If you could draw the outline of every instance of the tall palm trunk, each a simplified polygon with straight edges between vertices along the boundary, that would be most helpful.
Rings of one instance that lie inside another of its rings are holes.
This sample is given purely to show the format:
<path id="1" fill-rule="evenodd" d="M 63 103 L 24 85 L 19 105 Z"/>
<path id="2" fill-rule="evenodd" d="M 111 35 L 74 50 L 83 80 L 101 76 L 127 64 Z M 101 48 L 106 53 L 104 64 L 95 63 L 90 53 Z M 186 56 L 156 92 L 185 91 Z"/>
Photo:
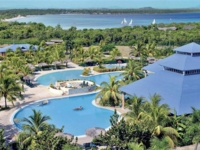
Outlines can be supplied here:
<path id="1" fill-rule="evenodd" d="M 197 150 L 198 146 L 198 141 L 195 145 L 194 150 Z"/>
<path id="2" fill-rule="evenodd" d="M 7 101 L 6 96 L 4 96 L 5 102 L 5 108 L 7 108 Z"/>

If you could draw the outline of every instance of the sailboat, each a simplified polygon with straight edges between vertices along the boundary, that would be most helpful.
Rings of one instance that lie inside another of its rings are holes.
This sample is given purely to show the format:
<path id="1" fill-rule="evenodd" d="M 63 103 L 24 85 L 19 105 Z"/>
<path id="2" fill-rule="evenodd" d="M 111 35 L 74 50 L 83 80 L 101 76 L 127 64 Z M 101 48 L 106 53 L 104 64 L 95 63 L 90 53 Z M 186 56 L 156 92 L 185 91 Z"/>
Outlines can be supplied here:
<path id="1" fill-rule="evenodd" d="M 127 24 L 127 22 L 125 18 L 124 18 L 121 23 L 122 24 Z"/>
<path id="2" fill-rule="evenodd" d="M 131 26 L 132 26 L 132 18 L 128 25 Z"/>
<path id="3" fill-rule="evenodd" d="M 157 23 L 156 22 L 155 18 L 152 23 L 153 24 Z"/>

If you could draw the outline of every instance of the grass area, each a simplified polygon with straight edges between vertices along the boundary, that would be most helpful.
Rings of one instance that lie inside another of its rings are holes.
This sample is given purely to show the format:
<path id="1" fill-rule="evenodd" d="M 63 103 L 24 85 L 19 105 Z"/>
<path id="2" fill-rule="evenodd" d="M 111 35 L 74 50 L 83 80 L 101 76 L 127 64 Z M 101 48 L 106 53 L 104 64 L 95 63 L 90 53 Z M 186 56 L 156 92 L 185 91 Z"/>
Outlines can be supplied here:
<path id="1" fill-rule="evenodd" d="M 132 49 L 128 46 L 116 46 L 122 54 L 122 57 L 128 57 L 131 50 Z"/>
<path id="2" fill-rule="evenodd" d="M 0 44 L 0 48 L 10 45 L 8 44 Z"/>
<path id="3" fill-rule="evenodd" d="M 116 46 L 122 54 L 122 57 L 128 57 L 131 50 L 129 46 Z M 86 50 L 90 47 L 84 47 L 85 51 Z M 94 46 L 97 47 L 99 46 Z"/>

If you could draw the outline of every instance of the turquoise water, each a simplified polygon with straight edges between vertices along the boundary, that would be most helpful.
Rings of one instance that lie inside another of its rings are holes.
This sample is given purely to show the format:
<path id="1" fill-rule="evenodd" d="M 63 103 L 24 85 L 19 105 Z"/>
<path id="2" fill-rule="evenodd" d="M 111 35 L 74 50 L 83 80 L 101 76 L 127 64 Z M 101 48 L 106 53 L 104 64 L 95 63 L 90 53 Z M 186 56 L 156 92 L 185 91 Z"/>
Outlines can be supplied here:
<path id="1" fill-rule="evenodd" d="M 183 13 L 163 14 L 103 14 L 99 15 L 95 14 L 92 15 L 88 14 L 66 14 L 50 15 L 30 16 L 25 17 L 27 18 L 23 18 L 16 20 L 19 22 L 41 22 L 48 26 L 54 26 L 54 27 L 59 24 L 60 24 L 62 28 L 67 29 L 73 26 L 77 27 L 78 29 L 82 29 L 86 28 L 88 29 L 92 28 L 95 29 L 116 28 L 125 26 L 121 24 L 121 22 L 125 17 L 128 23 L 132 18 L 133 22 L 133 26 L 149 25 L 152 23 L 153 19 L 155 19 L 157 24 L 162 23 L 169 24 L 174 22 L 177 23 L 200 22 L 200 12 L 197 13 Z"/>
<path id="2" fill-rule="evenodd" d="M 101 108 L 96 107 L 91 103 L 95 98 L 96 94 L 90 94 L 86 95 L 68 97 L 57 98 L 49 100 L 49 104 L 41 106 L 38 105 L 42 102 L 37 102 L 26 107 L 22 109 L 15 114 L 14 118 L 18 118 L 21 119 L 28 116 L 32 115 L 32 109 L 40 110 L 44 114 L 51 117 L 51 120 L 48 121 L 48 123 L 56 125 L 57 128 L 65 127 L 63 132 L 72 134 L 76 136 L 80 135 L 84 135 L 86 130 L 90 128 L 95 127 L 108 128 L 110 125 L 110 120 L 109 122 L 110 117 L 113 113 L 113 111 Z M 109 75 L 113 76 L 114 75 L 118 75 L 121 73 L 119 72 L 102 74 L 94 76 L 84 78 L 80 76 L 83 70 L 72 70 L 68 71 L 65 71 L 52 73 L 41 76 L 37 80 L 40 84 L 44 85 L 48 85 L 60 79 L 72 79 L 76 78 L 81 79 L 86 79 L 92 80 L 99 84 L 104 81 L 109 81 Z M 74 111 L 73 109 L 78 107 L 83 106 L 83 110 L 79 111 Z M 19 128 L 22 129 L 21 123 L 14 124 Z"/>
<path id="3" fill-rule="evenodd" d="M 41 106 L 38 106 L 38 103 L 30 105 L 30 106 L 24 108 L 18 112 L 15 116 L 15 118 L 19 118 L 21 119 L 28 116 L 32 115 L 32 109 L 41 110 L 43 114 L 44 114 L 51 117 L 51 120 L 48 121 L 48 123 L 56 125 L 57 128 L 62 128 L 60 127 L 64 126 L 64 132 L 72 134 L 76 136 L 80 135 L 84 135 L 86 130 L 93 127 L 97 127 L 106 128 L 110 126 L 110 122 L 109 121 L 110 117 L 113 113 L 113 111 L 96 107 L 91 104 L 92 100 L 94 100 L 95 94 L 91 94 L 89 95 L 79 96 L 73 97 L 56 99 L 50 100 L 49 104 Z M 83 110 L 79 111 L 74 111 L 73 109 L 80 106 L 84 107 L 83 108 Z M 21 129 L 21 123 L 17 123 L 16 126 Z"/>
<path id="4" fill-rule="evenodd" d="M 197 0 L 180 0 L 176 1 L 172 0 L 122 0 L 73 0 L 33 0 L 0 0 L 0 9 L 4 9 L 23 8 L 79 8 L 77 9 L 86 8 L 138 8 L 145 7 L 164 8 L 191 8 L 198 7 L 200 6 L 200 2 Z"/>
<path id="5" fill-rule="evenodd" d="M 95 75 L 96 76 L 81 77 L 82 71 L 83 70 L 70 70 L 68 71 L 64 71 L 51 73 L 41 76 L 36 80 L 39 84 L 44 85 L 46 86 L 52 84 L 50 83 L 55 84 L 56 81 L 59 80 L 77 79 L 82 79 L 91 80 L 95 82 L 96 84 L 100 84 L 104 81 L 108 81 L 109 80 L 109 76 L 108 75 L 114 76 L 118 76 L 120 74 L 119 72 L 115 72 L 103 74 Z"/>

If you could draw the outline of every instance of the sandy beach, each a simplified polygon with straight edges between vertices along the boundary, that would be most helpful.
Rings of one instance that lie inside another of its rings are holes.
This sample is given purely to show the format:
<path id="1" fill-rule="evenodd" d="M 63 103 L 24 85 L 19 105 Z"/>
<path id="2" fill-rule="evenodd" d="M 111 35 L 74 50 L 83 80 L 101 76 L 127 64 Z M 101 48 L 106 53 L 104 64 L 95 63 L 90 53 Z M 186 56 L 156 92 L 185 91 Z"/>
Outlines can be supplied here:
<path id="1" fill-rule="evenodd" d="M 25 16 L 18 15 L 17 17 L 5 19 L 3 19 L 1 20 L 7 22 L 14 21 L 15 21 L 19 19 L 25 18 Z"/>

